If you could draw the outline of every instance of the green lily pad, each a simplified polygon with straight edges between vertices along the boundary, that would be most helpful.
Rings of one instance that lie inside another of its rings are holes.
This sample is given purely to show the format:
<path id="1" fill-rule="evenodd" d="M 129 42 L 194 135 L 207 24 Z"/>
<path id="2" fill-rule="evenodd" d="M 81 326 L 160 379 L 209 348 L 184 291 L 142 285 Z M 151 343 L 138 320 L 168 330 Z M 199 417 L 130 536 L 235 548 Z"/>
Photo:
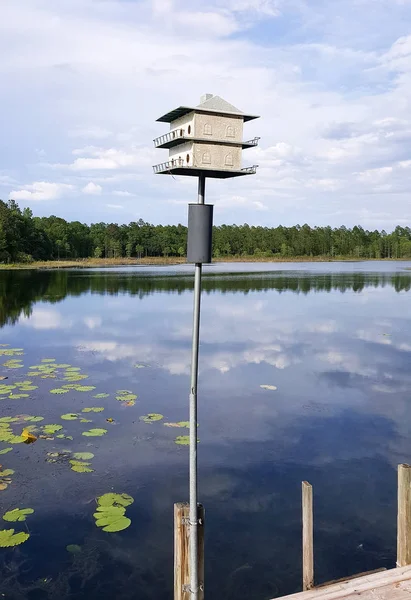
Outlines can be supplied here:
<path id="1" fill-rule="evenodd" d="M 94 387 L 96 386 L 82 386 L 80 385 L 75 388 L 75 390 L 81 392 L 86 392 L 91 391 L 97 388 Z"/>
<path id="2" fill-rule="evenodd" d="M 107 393 L 99 393 L 95 395 L 92 397 L 98 399 L 109 397 L 109 394 Z"/>
<path id="3" fill-rule="evenodd" d="M 28 416 L 23 419 L 27 422 L 40 422 L 44 420 L 44 417 L 38 416 Z"/>
<path id="4" fill-rule="evenodd" d="M 38 386 L 32 385 L 20 385 L 19 387 L 20 391 L 24 391 L 22 392 L 28 391 L 32 391 L 38 389 Z"/>
<path id="5" fill-rule="evenodd" d="M 144 421 L 145 423 L 149 423 L 162 420 L 164 417 L 163 415 L 155 413 L 150 413 L 148 414 L 140 417 L 140 420 Z"/>
<path id="6" fill-rule="evenodd" d="M 177 436 L 175 440 L 175 443 L 178 445 L 189 445 L 190 441 L 190 440 L 189 436 Z M 198 444 L 200 440 L 197 439 Z"/>
<path id="7" fill-rule="evenodd" d="M 79 473 L 90 473 L 95 471 L 87 466 L 91 463 L 79 463 L 77 464 L 72 464 L 71 466 L 71 470 L 72 470 Z"/>
<path id="8" fill-rule="evenodd" d="M 137 395 L 133 394 L 124 394 L 116 396 L 116 400 L 120 401 L 121 402 L 128 402 L 133 401 L 137 399 Z"/>
<path id="9" fill-rule="evenodd" d="M 70 544 L 66 546 L 66 550 L 70 553 L 75 554 L 83 552 L 81 546 L 74 544 Z"/>
<path id="10" fill-rule="evenodd" d="M 84 413 L 88 413 L 92 412 L 95 413 L 99 413 L 105 410 L 104 409 L 103 407 L 87 407 L 89 408 L 85 408 L 81 411 Z"/>
<path id="11" fill-rule="evenodd" d="M 69 390 L 64 388 L 57 388 L 50 390 L 50 393 L 53 394 L 64 394 L 69 392 Z"/>
<path id="12" fill-rule="evenodd" d="M 80 416 L 76 413 L 68 413 L 61 415 L 61 417 L 60 418 L 64 420 L 77 420 L 79 417 Z"/>
<path id="13" fill-rule="evenodd" d="M 105 435 L 107 432 L 107 430 L 100 428 L 93 428 L 88 431 L 82 432 L 83 437 L 84 436 L 93 437 L 97 437 Z"/>
<path id="14" fill-rule="evenodd" d="M 24 350 L 20 348 L 8 348 L 6 349 L 1 349 L 0 352 L 0 356 L 5 356 L 22 355 L 24 354 Z"/>
<path id="15" fill-rule="evenodd" d="M 25 542 L 31 536 L 25 532 L 20 532 L 15 534 L 15 529 L 9 529 L 7 530 L 0 530 L 0 547 L 4 548 L 16 546 L 21 544 Z"/>
<path id="16" fill-rule="evenodd" d="M 73 458 L 77 460 L 89 460 L 93 458 L 94 458 L 94 454 L 90 452 L 76 452 L 72 454 Z"/>
<path id="17" fill-rule="evenodd" d="M 51 359 L 45 358 L 43 359 L 41 359 L 41 363 L 55 363 L 56 361 L 56 359 L 52 358 Z"/>
<path id="18" fill-rule="evenodd" d="M 8 511 L 3 515 L 3 519 L 6 521 L 11 522 L 20 522 L 25 521 L 27 516 L 33 514 L 34 510 L 30 508 L 22 509 L 17 508 L 12 510 Z"/>
<path id="19" fill-rule="evenodd" d="M 117 532 L 127 529 L 131 524 L 131 520 L 124 516 L 116 516 L 109 515 L 103 516 L 100 519 L 96 520 L 96 525 L 106 532 Z"/>
<path id="20" fill-rule="evenodd" d="M 42 428 L 45 434 L 50 435 L 51 435 L 63 429 L 63 427 L 62 425 L 54 424 L 50 424 L 48 425 L 44 425 Z"/>
<path id="21" fill-rule="evenodd" d="M 80 423 L 92 423 L 93 421 L 91 419 L 81 418 L 80 421 Z"/>
<path id="22" fill-rule="evenodd" d="M 63 434 L 58 434 L 57 436 L 56 434 L 56 438 L 61 439 L 67 439 L 73 441 L 73 436 L 67 436 Z"/>
<path id="23" fill-rule="evenodd" d="M 77 372 L 81 371 L 81 368 L 79 367 L 73 367 L 70 366 L 66 367 L 66 372 Z"/>
<path id="24" fill-rule="evenodd" d="M 0 423 L 10 423 L 15 422 L 19 420 L 17 417 L 13 417 L 7 416 L 5 417 L 1 417 L 0 419 Z"/>
<path id="25" fill-rule="evenodd" d="M 97 498 L 97 502 L 99 506 L 105 507 L 114 506 L 119 506 L 126 507 L 130 505 L 134 502 L 134 498 L 126 493 L 119 494 L 110 492 L 103 495 Z"/>
<path id="26" fill-rule="evenodd" d="M 0 450 L 0 455 L 4 455 L 13 450 L 14 449 L 10 447 L 8 448 L 7 448 Z"/>
<path id="27" fill-rule="evenodd" d="M 172 422 L 164 423 L 164 426 L 172 428 L 189 428 L 189 421 L 182 421 L 180 422 Z"/>
<path id="28" fill-rule="evenodd" d="M 11 393 L 9 396 L 10 399 L 15 399 L 28 398 L 29 396 L 29 394 L 23 394 L 25 393 L 19 394 L 21 393 L 15 394 Z"/>
<path id="29" fill-rule="evenodd" d="M 15 473 L 14 470 L 10 469 L 5 469 L 4 471 L 0 471 L 0 477 L 8 477 L 14 474 Z"/>

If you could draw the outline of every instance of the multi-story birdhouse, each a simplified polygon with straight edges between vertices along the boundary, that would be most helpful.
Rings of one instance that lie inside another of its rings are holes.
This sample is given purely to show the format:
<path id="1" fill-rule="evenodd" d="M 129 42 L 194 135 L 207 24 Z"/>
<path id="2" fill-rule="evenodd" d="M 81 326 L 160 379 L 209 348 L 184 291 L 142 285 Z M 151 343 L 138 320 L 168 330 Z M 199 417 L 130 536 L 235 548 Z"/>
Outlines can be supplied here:
<path id="1" fill-rule="evenodd" d="M 154 140 L 155 147 L 169 150 L 169 160 L 153 167 L 155 173 L 211 177 L 218 178 L 227 178 L 256 173 L 257 164 L 242 169 L 242 150 L 257 146 L 260 138 L 256 137 L 248 141 L 243 141 L 243 124 L 259 117 L 245 114 L 218 96 L 207 94 L 201 98 L 201 103 L 196 107 L 181 106 L 160 117 L 157 121 L 170 123 L 170 131 Z"/>

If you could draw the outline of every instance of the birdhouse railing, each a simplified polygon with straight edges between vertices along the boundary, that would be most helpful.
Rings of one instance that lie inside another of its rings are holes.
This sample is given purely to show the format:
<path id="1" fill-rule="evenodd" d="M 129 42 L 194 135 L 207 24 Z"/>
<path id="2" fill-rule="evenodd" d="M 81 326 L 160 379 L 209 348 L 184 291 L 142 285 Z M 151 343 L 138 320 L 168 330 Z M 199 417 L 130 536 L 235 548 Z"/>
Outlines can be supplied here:
<path id="1" fill-rule="evenodd" d="M 244 145 L 251 146 L 258 146 L 258 144 L 260 137 L 256 137 L 252 139 L 244 142 Z"/>
<path id="2" fill-rule="evenodd" d="M 259 165 L 254 165 L 249 167 L 243 168 L 240 170 L 246 174 L 255 174 L 257 170 L 258 166 Z"/>
<path id="3" fill-rule="evenodd" d="M 185 136 L 185 132 L 183 128 L 178 128 L 153 140 L 155 148 L 156 147 L 158 147 L 164 144 L 172 141 L 179 138 L 183 138 Z"/>
<path id="4" fill-rule="evenodd" d="M 184 163 L 183 159 L 179 158 L 177 159 L 173 159 L 169 161 L 153 166 L 153 169 L 154 173 L 158 173 L 168 171 L 177 167 L 180 167 L 184 165 Z"/>

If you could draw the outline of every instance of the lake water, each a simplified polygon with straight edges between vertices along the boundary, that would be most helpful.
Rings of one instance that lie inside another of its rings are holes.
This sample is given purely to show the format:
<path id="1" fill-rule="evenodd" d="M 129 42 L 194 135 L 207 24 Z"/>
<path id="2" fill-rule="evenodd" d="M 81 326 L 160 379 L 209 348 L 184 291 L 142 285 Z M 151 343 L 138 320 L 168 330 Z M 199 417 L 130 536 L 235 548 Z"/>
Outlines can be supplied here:
<path id="1" fill-rule="evenodd" d="M 300 499 L 302 479 L 314 485 L 316 582 L 395 564 L 396 540 L 396 464 L 411 461 L 411 277 L 410 262 L 302 264 L 219 264 L 206 267 L 202 305 L 199 394 L 199 496 L 206 509 L 206 597 L 230 600 L 264 600 L 301 589 L 301 544 Z M 14 470 L 7 488 L 0 492 L 1 514 L 15 508 L 34 508 L 25 522 L 3 523 L 0 528 L 31 533 L 29 539 L 17 547 L 0 550 L 0 595 L 9 600 L 43 600 L 69 598 L 80 600 L 164 600 L 172 598 L 173 572 L 173 503 L 188 500 L 188 447 L 174 443 L 177 437 L 187 435 L 189 430 L 164 425 L 187 420 L 191 339 L 193 268 L 183 266 L 50 271 L 0 271 L 0 317 L 2 350 L 23 348 L 23 355 L 1 357 L 4 385 L 30 381 L 0 394 L 0 417 L 17 417 L 9 426 L 18 436 L 27 425 L 38 439 L 32 444 L 0 442 L 0 449 L 13 448 L 0 457 L 3 470 Z M 95 525 L 96 498 L 108 492 L 128 493 L 135 501 L 125 509 L 131 525 L 119 533 L 106 533 Z M 71 470 L 74 452 L 94 453 L 86 473 Z M 152 412 L 164 417 L 148 424 L 139 418 Z M 95 428 L 108 431 L 99 438 L 81 434 Z M 43 417 L 44 421 L 27 421 L 25 415 Z M 80 546 L 75 553 L 67 551 L 67 545 Z M 105 411 L 82 412 L 91 406 Z M 62 425 L 56 432 L 44 425 Z M 72 420 L 60 419 L 73 412 Z"/>

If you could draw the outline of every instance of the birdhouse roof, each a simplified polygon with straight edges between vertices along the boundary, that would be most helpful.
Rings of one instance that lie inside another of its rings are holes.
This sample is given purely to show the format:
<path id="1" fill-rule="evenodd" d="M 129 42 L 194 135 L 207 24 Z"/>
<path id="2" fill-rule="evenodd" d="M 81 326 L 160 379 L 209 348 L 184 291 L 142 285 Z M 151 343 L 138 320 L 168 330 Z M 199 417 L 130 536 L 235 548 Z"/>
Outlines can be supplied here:
<path id="1" fill-rule="evenodd" d="M 243 118 L 244 122 L 258 118 L 258 116 L 248 115 L 242 112 L 234 106 L 218 96 L 211 96 L 199 105 L 195 107 L 181 106 L 169 112 L 156 120 L 159 122 L 165 122 L 170 123 L 183 116 L 191 112 L 208 114 L 238 116 Z"/>

